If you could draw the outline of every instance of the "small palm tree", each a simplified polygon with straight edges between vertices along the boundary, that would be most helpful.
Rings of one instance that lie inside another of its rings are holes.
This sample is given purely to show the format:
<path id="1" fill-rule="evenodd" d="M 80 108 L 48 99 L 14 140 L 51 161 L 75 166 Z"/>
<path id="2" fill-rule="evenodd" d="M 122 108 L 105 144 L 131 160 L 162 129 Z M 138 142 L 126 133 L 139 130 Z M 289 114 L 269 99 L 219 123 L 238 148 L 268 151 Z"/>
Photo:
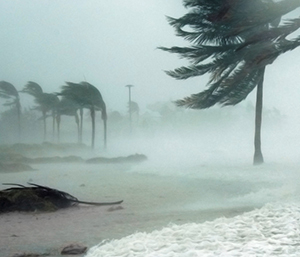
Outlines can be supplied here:
<path id="1" fill-rule="evenodd" d="M 100 110 L 102 115 L 101 116 L 104 123 L 104 146 L 106 149 L 107 141 L 107 119 L 106 106 L 101 94 L 97 88 L 87 82 L 74 83 L 70 82 L 66 82 L 67 85 L 62 86 L 62 90 L 59 94 L 66 98 L 67 98 L 78 104 L 80 112 L 80 140 L 82 140 L 83 108 L 86 108 L 90 110 L 90 112 L 92 123 L 92 148 L 94 148 L 95 134 L 95 111 Z"/>
<path id="2" fill-rule="evenodd" d="M 51 115 L 53 119 L 53 135 L 54 137 L 55 127 L 55 122 L 56 112 L 57 106 L 59 102 L 59 99 L 56 94 L 44 93 L 40 85 L 34 82 L 30 81 L 29 81 L 21 92 L 26 93 L 34 97 L 34 100 L 37 105 L 32 109 L 38 110 L 42 112 L 42 116 L 44 127 L 44 140 L 46 140 L 47 134 L 46 118 L 48 117 L 48 112 L 51 111 Z"/>
<path id="3" fill-rule="evenodd" d="M 12 100 L 5 103 L 3 104 L 6 106 L 10 106 L 15 108 L 17 113 L 18 123 L 18 134 L 19 140 L 20 142 L 21 136 L 21 106 L 20 101 L 19 94 L 15 87 L 10 83 L 5 81 L 0 81 L 0 97 L 2 98 Z"/>

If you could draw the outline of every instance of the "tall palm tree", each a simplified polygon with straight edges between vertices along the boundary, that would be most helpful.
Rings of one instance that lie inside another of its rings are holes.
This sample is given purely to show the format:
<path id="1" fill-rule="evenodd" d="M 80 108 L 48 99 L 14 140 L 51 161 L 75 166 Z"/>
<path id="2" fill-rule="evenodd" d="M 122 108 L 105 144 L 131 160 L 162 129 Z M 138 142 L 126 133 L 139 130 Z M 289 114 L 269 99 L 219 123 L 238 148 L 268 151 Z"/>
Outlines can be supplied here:
<path id="1" fill-rule="evenodd" d="M 104 146 L 106 149 L 107 141 L 107 119 L 106 106 L 101 94 L 97 88 L 87 82 L 74 83 L 70 82 L 66 82 L 67 85 L 62 86 L 62 91 L 58 94 L 75 102 L 79 105 L 80 115 L 80 126 L 81 140 L 82 138 L 82 124 L 83 108 L 86 108 L 90 110 L 90 112 L 92 123 L 92 148 L 94 148 L 95 138 L 95 111 L 100 110 L 102 115 L 101 116 L 104 123 Z"/>
<path id="2" fill-rule="evenodd" d="M 184 6 L 191 9 L 187 14 L 180 18 L 168 18 L 169 23 L 174 27 L 177 35 L 191 42 L 191 47 L 159 47 L 161 49 L 172 53 L 176 53 L 190 61 L 190 65 L 166 72 L 168 75 L 181 80 L 210 73 L 211 75 L 206 90 L 177 101 L 177 105 L 195 109 L 206 109 L 216 104 L 227 105 L 234 105 L 244 100 L 253 89 L 257 86 L 255 135 L 254 145 L 255 149 L 253 164 L 259 164 L 264 162 L 261 150 L 261 140 L 260 136 L 261 126 L 263 90 L 263 83 L 266 66 L 272 64 L 279 56 L 287 51 L 292 50 L 300 45 L 300 37 L 290 39 L 286 38 L 300 27 L 300 19 L 290 19 L 280 25 L 281 17 L 300 6 L 300 2 L 295 0 L 275 2 L 271 0 L 216 0 L 212 1 L 196 0 L 183 0 Z"/>
<path id="3" fill-rule="evenodd" d="M 37 105 L 32 109 L 38 110 L 42 112 L 42 116 L 44 127 L 44 140 L 46 140 L 47 134 L 46 118 L 48 117 L 48 112 L 51 111 L 53 130 L 53 135 L 54 137 L 55 129 L 55 122 L 56 112 L 57 106 L 59 102 L 59 98 L 55 94 L 49 93 L 44 93 L 43 90 L 40 85 L 34 82 L 30 81 L 29 81 L 21 92 L 26 93 L 34 97 L 34 100 Z"/>
<path id="4" fill-rule="evenodd" d="M 4 81 L 0 81 L 0 97 L 2 98 L 12 100 L 5 103 L 3 104 L 6 106 L 10 106 L 15 108 L 17 113 L 18 125 L 18 136 L 20 142 L 21 136 L 21 106 L 20 101 L 19 94 L 17 90 L 11 83 Z"/>

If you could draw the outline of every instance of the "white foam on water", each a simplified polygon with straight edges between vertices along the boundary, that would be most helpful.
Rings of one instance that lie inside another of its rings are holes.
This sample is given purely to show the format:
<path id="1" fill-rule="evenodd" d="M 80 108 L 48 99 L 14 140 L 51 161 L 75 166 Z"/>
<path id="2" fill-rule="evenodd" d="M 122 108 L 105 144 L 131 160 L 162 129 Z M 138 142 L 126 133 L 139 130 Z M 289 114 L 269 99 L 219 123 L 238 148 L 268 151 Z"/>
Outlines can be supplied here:
<path id="1" fill-rule="evenodd" d="M 157 230 L 150 233 L 136 233 L 118 240 L 104 241 L 98 245 L 91 248 L 86 255 L 86 257 L 122 256 L 133 257 L 181 257 L 204 256 L 257 256 L 287 256 L 291 257 L 300 255 L 300 205 L 295 203 L 286 204 L 274 203 L 272 204 L 267 204 L 262 208 L 231 218 L 219 218 L 211 222 L 205 222 L 201 224 L 189 223 L 182 225 L 177 225 L 171 224 L 161 230 Z"/>

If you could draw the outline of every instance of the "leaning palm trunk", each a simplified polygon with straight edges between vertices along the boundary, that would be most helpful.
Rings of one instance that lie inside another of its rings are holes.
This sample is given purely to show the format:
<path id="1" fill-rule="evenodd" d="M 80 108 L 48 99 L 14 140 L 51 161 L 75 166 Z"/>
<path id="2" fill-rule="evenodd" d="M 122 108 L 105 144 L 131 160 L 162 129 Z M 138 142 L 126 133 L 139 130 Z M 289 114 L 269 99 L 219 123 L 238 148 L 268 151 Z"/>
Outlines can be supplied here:
<path id="1" fill-rule="evenodd" d="M 104 126 L 104 149 L 108 148 L 107 147 L 107 119 L 105 119 L 103 120 Z"/>
<path id="2" fill-rule="evenodd" d="M 0 81 L 0 98 L 9 99 L 13 100 L 11 102 L 9 101 L 3 104 L 6 106 L 14 106 L 14 107 L 16 110 L 17 115 L 17 119 L 18 125 L 17 124 L 18 130 L 18 139 L 20 143 L 21 137 L 21 106 L 20 102 L 19 93 L 16 89 L 11 83 L 4 81 Z"/>
<path id="3" fill-rule="evenodd" d="M 55 115 L 56 117 L 55 110 L 52 110 L 52 123 L 53 137 L 53 141 L 55 141 L 55 126 L 56 120 Z"/>
<path id="4" fill-rule="evenodd" d="M 60 126 L 61 116 L 59 115 L 56 116 L 57 131 L 57 142 L 60 143 Z"/>
<path id="5" fill-rule="evenodd" d="M 43 119 L 44 133 L 44 141 L 46 141 L 47 135 L 46 120 L 46 112 L 43 112 Z"/>
<path id="6" fill-rule="evenodd" d="M 256 103 L 255 122 L 255 128 L 254 147 L 255 149 L 253 163 L 255 165 L 262 164 L 264 161 L 261 149 L 261 130 L 262 118 L 263 98 L 263 83 L 264 79 L 265 67 L 262 67 L 260 71 L 260 78 L 257 87 Z"/>
<path id="7" fill-rule="evenodd" d="M 91 146 L 94 150 L 95 136 L 95 107 L 92 105 L 90 109 L 92 124 L 92 139 Z"/>
<path id="8" fill-rule="evenodd" d="M 83 127 L 83 108 L 80 108 L 80 122 L 79 137 L 79 142 L 81 145 L 82 141 Z"/>
<path id="9" fill-rule="evenodd" d="M 78 138 L 77 142 L 80 143 L 80 131 L 79 118 L 77 112 L 75 114 L 75 121 L 77 126 Z"/>
<path id="10" fill-rule="evenodd" d="M 20 143 L 21 140 L 21 133 L 22 135 L 21 126 L 21 107 L 19 98 L 18 97 L 16 104 L 17 110 L 18 126 L 18 137 Z"/>

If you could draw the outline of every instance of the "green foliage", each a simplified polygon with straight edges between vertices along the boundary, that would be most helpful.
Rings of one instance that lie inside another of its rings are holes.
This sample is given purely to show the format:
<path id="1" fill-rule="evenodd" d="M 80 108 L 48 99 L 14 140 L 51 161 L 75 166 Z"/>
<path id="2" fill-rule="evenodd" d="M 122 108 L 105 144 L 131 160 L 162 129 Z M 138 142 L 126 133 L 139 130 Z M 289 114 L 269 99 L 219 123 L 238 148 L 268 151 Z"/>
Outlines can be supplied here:
<path id="1" fill-rule="evenodd" d="M 54 94 L 46 93 L 43 92 L 43 90 L 40 85 L 34 82 L 29 81 L 21 92 L 26 93 L 34 97 L 34 101 L 38 105 L 33 108 L 34 109 L 41 111 L 45 113 L 52 110 L 56 109 L 57 105 L 59 101 L 58 97 Z"/>
<path id="2" fill-rule="evenodd" d="M 74 83 L 72 82 L 66 82 L 67 85 L 62 86 L 62 90 L 59 94 L 64 98 L 62 99 L 68 99 L 72 102 L 78 105 L 78 107 L 82 112 L 83 108 L 88 108 L 90 111 L 92 123 L 92 148 L 94 147 L 95 133 L 95 111 L 100 109 L 102 118 L 104 125 L 104 144 L 106 148 L 106 124 L 107 118 L 106 105 L 99 90 L 94 86 L 87 82 Z M 81 142 L 82 138 L 82 114 L 81 116 L 79 141 Z"/>
<path id="3" fill-rule="evenodd" d="M 231 1 L 215 0 L 211 1 L 197 0 L 184 0 L 184 6 L 190 10 L 186 15 L 176 19 L 168 17 L 169 24 L 174 27 L 176 34 L 190 42 L 190 47 L 181 47 L 175 46 L 170 48 L 160 47 L 162 50 L 177 54 L 190 62 L 189 66 L 180 67 L 172 71 L 166 71 L 168 75 L 181 80 L 206 74 L 210 74 L 210 79 L 207 85 L 207 89 L 199 93 L 190 96 L 176 102 L 180 106 L 196 109 L 208 108 L 216 104 L 227 105 L 236 105 L 246 98 L 251 91 L 256 87 L 262 77 L 262 71 L 267 65 L 271 64 L 282 54 L 295 48 L 300 45 L 300 36 L 292 39 L 287 38 L 300 27 L 300 19 L 290 19 L 280 23 L 281 17 L 300 6 L 300 2 L 295 0 L 287 0 L 278 2 L 258 0 L 237 0 Z"/>
<path id="4" fill-rule="evenodd" d="M 62 91 L 58 94 L 63 96 L 63 98 L 66 98 L 76 103 L 81 107 L 90 109 L 93 105 L 97 110 L 101 110 L 102 112 L 106 112 L 106 106 L 101 94 L 98 89 L 94 86 L 87 82 L 74 83 L 72 82 L 66 82 L 67 85 L 62 86 Z"/>
<path id="5" fill-rule="evenodd" d="M 11 97 L 18 98 L 19 96 L 18 91 L 16 89 L 12 84 L 5 81 L 0 81 L 0 97 L 3 98 L 8 99 L 13 98 Z"/>

